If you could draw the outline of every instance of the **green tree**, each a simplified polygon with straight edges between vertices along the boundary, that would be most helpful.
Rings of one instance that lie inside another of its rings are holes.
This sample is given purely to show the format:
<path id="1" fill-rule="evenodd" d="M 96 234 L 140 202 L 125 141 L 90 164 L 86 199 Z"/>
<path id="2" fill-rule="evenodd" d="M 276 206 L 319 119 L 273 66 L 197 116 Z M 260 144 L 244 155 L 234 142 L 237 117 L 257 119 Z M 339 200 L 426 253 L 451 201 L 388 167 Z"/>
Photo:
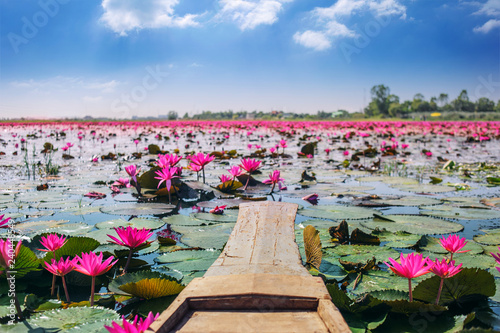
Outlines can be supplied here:
<path id="1" fill-rule="evenodd" d="M 444 93 L 441 93 L 438 98 L 439 103 L 441 108 L 446 107 L 444 106 L 448 104 L 448 94 Z"/>
<path id="2" fill-rule="evenodd" d="M 494 101 L 492 101 L 485 97 L 482 97 L 478 99 L 476 103 L 476 111 L 495 111 L 495 105 Z"/>
<path id="3" fill-rule="evenodd" d="M 371 90 L 372 100 L 368 106 L 365 110 L 366 116 L 379 116 L 377 115 L 385 116 L 389 116 L 389 107 L 391 102 L 389 98 L 390 94 L 390 89 L 386 86 L 382 84 L 371 87 L 373 88 Z"/>
<path id="4" fill-rule="evenodd" d="M 468 95 L 467 90 L 462 90 L 458 97 L 452 103 L 453 106 L 456 111 L 463 111 L 472 112 L 476 109 L 474 103 L 470 102 Z"/>

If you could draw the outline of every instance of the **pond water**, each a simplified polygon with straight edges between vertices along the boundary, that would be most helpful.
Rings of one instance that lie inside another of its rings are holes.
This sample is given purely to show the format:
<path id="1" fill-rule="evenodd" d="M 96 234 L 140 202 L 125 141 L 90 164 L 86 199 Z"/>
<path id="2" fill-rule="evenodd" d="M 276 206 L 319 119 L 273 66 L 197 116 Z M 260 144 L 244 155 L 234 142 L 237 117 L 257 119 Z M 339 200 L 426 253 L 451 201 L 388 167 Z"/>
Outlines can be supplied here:
<path id="1" fill-rule="evenodd" d="M 487 291 L 468 292 L 447 311 L 431 314 L 447 323 L 441 327 L 431 320 L 425 322 L 426 327 L 435 331 L 457 331 L 469 325 L 499 329 L 500 274 L 495 267 L 499 265 L 490 254 L 500 252 L 500 123 L 415 122 L 411 123 L 254 122 L 74 123 L 0 124 L 0 213 L 12 218 L 16 233 L 39 259 L 46 253 L 38 250 L 40 234 L 52 233 L 91 238 L 98 242 L 92 251 L 120 257 L 117 266 L 98 280 L 101 304 L 121 314 L 159 312 L 166 308 L 171 297 L 141 301 L 124 293 L 112 299 L 107 294 L 124 265 L 128 252 L 118 245 L 109 243 L 107 234 L 116 235 L 112 227 L 129 226 L 153 229 L 155 240 L 158 232 L 172 236 L 174 244 L 162 245 L 156 241 L 134 255 L 128 274 L 154 271 L 175 278 L 183 284 L 203 275 L 221 251 L 237 218 L 238 200 L 276 200 L 299 204 L 296 226 L 297 243 L 306 262 L 302 232 L 305 226 L 312 225 L 319 231 L 324 257 L 318 272 L 328 283 L 341 285 L 353 301 L 366 293 L 377 295 L 390 289 L 408 293 L 407 280 L 388 272 L 384 262 L 403 253 L 419 252 L 432 259 L 445 257 L 446 253 L 437 242 L 439 237 L 456 234 L 467 239 L 469 252 L 457 254 L 454 259 L 468 269 L 480 269 L 491 276 L 497 292 L 467 303 L 465 298 Z M 54 323 L 58 320 L 41 323 L 40 312 L 52 313 L 65 305 L 50 300 L 51 275 L 41 268 L 17 279 L 19 296 L 34 294 L 24 305 L 31 311 L 33 325 L 69 330 Z M 403 314 L 387 309 L 384 319 L 370 317 L 370 313 L 342 310 L 353 331 L 365 332 L 371 322 L 372 331 L 421 331 L 422 312 L 431 313 L 429 309 L 409 310 Z M 155 166 L 158 155 L 149 153 L 155 149 L 181 156 L 182 175 L 177 181 L 180 199 L 173 192 L 170 204 L 168 195 L 159 195 L 141 176 Z M 259 171 L 251 175 L 257 182 L 245 190 L 219 192 L 220 176 L 229 174 L 228 169 L 241 163 L 241 158 L 254 158 L 261 163 Z M 346 219 L 350 233 L 355 228 L 380 237 L 380 245 L 339 244 L 333 241 L 328 229 L 337 225 Z M 67 279 L 72 301 L 83 302 L 89 298 L 90 283 L 75 272 Z M 143 197 L 133 186 L 120 188 L 117 194 L 110 186 L 120 178 L 130 178 L 124 169 L 130 165 L 138 166 Z M 205 167 L 205 186 L 200 175 L 188 168 L 188 156 L 199 152 L 215 154 L 216 158 Z M 363 264 L 373 257 L 379 270 L 364 271 L 358 284 L 354 282 L 361 272 L 347 272 L 338 259 Z M 279 170 L 286 190 L 275 189 L 270 195 L 271 185 L 261 184 L 275 170 Z M 6 315 L 8 300 L 7 289 L 0 289 L 0 317 Z M 225 204 L 229 205 L 222 215 L 210 214 L 209 209 Z M 310 194 L 318 194 L 317 206 L 301 198 Z M 93 326 L 85 326 L 85 331 L 106 331 L 93 320 Z M 100 320 L 109 324 L 117 316 L 106 312 Z M 106 195 L 97 199 L 85 195 L 92 192 Z M 414 286 L 433 275 L 429 274 L 416 279 Z M 470 313 L 475 313 L 475 318 L 464 319 Z M 1 229 L 5 237 L 9 230 Z"/>

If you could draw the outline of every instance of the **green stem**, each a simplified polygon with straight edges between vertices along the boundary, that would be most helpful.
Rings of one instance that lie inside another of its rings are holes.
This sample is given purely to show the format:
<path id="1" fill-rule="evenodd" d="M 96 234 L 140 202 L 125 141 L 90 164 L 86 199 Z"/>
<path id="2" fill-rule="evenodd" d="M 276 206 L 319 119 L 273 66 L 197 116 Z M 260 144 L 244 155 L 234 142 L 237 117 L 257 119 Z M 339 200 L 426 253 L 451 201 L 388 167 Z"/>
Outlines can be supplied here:
<path id="1" fill-rule="evenodd" d="M 55 293 L 55 286 L 56 280 L 56 276 L 57 275 L 53 274 L 52 282 L 51 291 L 51 297 L 54 297 Z"/>
<path id="2" fill-rule="evenodd" d="M 440 298 L 442 290 L 444 279 L 445 278 L 441 278 L 441 279 L 438 291 L 436 300 L 435 304 L 438 305 Z"/>
<path id="3" fill-rule="evenodd" d="M 93 306 L 94 304 L 95 285 L 95 276 L 92 276 L 91 289 L 90 301 L 90 305 Z"/>
<path id="4" fill-rule="evenodd" d="M 202 170 L 203 176 L 203 182 L 205 185 L 205 171 L 203 166 Z"/>
<path id="5" fill-rule="evenodd" d="M 273 183 L 271 190 L 269 194 L 272 194 L 275 187 L 276 183 Z"/>
<path id="6" fill-rule="evenodd" d="M 63 276 L 61 276 L 62 280 L 65 293 L 66 297 L 66 299 L 67 303 L 71 303 L 67 287 L 65 280 L 65 277 Z"/>
<path id="7" fill-rule="evenodd" d="M 409 291 L 409 301 L 412 302 L 413 300 L 412 289 L 411 278 L 408 279 Z"/>
<path id="8" fill-rule="evenodd" d="M 244 192 L 246 190 L 249 183 L 251 173 L 249 173 L 248 176 L 246 183 L 243 189 Z"/>
<path id="9" fill-rule="evenodd" d="M 132 256 L 133 252 L 133 248 L 130 248 L 129 254 L 126 264 L 124 268 L 123 273 L 126 273 L 128 267 L 131 261 Z"/>

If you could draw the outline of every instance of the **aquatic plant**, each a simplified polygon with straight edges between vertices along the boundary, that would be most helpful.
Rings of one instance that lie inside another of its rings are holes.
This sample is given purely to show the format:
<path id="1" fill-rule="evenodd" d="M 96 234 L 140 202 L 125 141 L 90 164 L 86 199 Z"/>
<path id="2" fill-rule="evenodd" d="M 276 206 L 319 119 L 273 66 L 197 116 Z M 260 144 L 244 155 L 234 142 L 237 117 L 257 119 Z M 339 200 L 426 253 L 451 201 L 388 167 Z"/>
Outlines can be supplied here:
<path id="1" fill-rule="evenodd" d="M 151 229 L 141 228 L 143 229 L 132 228 L 130 225 L 125 228 L 123 227 L 113 228 L 117 234 L 120 239 L 117 238 L 108 234 L 107 236 L 113 240 L 109 241 L 118 245 L 124 246 L 129 248 L 129 255 L 125 266 L 123 270 L 124 274 L 126 272 L 131 260 L 133 252 L 135 249 L 143 245 L 149 245 L 152 241 L 146 242 L 152 235 Z"/>

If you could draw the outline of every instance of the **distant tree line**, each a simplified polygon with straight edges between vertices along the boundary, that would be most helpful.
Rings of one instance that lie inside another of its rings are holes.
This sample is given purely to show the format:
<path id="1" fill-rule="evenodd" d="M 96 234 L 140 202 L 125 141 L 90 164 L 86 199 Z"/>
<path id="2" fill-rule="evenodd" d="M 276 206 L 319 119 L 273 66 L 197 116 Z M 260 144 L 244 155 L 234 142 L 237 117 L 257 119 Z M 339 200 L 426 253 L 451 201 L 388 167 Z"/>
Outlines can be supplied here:
<path id="1" fill-rule="evenodd" d="M 495 105 L 495 102 L 485 97 L 481 97 L 475 102 L 471 101 L 466 90 L 462 90 L 460 94 L 455 99 L 450 101 L 448 94 L 442 93 L 436 97 L 432 97 L 427 101 L 422 94 L 418 93 L 413 97 L 413 100 L 408 100 L 401 102 L 398 96 L 390 93 L 389 87 L 382 85 L 377 85 L 372 87 L 371 92 L 372 99 L 368 106 L 365 108 L 364 112 L 367 117 L 404 117 L 417 112 L 445 112 L 449 111 L 470 112 L 500 112 L 500 99 Z"/>

